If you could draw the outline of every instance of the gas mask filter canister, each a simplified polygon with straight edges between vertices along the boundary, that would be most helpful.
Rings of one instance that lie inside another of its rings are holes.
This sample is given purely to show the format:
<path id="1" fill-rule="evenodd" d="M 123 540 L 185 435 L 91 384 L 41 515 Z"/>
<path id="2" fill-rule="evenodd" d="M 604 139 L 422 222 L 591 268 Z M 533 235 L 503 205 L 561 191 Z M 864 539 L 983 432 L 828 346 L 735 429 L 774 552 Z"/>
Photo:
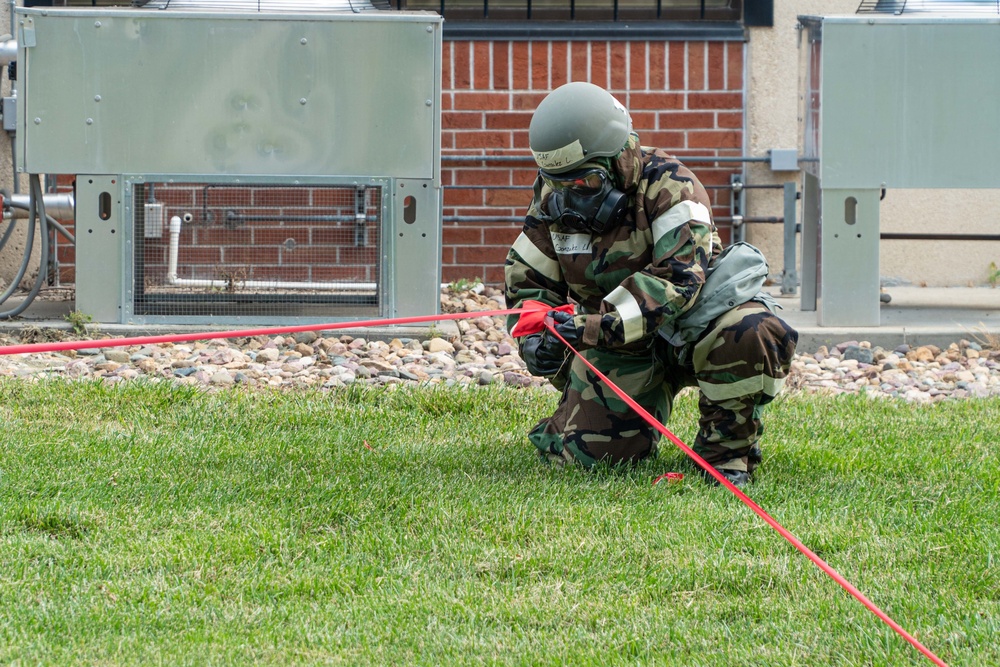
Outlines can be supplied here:
<path id="1" fill-rule="evenodd" d="M 576 231 L 585 231 L 600 234 L 617 225 L 626 212 L 627 204 L 627 195 L 614 187 L 607 172 L 599 168 L 591 168 L 562 174 L 551 174 L 541 170 L 540 175 L 552 191 L 548 204 L 549 214 L 564 225 Z"/>

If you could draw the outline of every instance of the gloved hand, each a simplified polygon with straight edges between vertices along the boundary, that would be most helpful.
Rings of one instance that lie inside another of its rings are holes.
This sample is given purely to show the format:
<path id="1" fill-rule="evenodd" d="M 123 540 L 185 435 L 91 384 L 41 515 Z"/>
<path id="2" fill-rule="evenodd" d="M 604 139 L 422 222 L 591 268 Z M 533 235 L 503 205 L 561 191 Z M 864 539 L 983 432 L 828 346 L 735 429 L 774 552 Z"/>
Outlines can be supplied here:
<path id="1" fill-rule="evenodd" d="M 583 323 L 586 319 L 583 317 L 578 318 L 569 313 L 552 310 L 546 315 L 553 319 L 555 331 L 565 339 L 566 343 L 576 349 L 580 349 L 583 337 L 584 329 Z M 547 330 L 545 334 L 557 342 L 561 342 Z"/>
<path id="2" fill-rule="evenodd" d="M 544 377 L 550 377 L 556 375 L 560 369 L 564 361 L 566 347 L 562 342 L 549 334 L 543 333 L 530 334 L 524 338 L 521 347 L 521 355 L 529 372 L 533 375 Z"/>

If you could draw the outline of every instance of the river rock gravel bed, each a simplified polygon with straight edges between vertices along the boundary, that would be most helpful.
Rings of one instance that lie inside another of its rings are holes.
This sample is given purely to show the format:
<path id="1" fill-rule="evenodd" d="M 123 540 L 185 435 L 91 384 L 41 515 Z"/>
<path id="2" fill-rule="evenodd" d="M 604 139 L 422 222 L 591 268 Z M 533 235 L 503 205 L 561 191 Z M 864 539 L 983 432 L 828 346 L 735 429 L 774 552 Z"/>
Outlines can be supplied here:
<path id="1" fill-rule="evenodd" d="M 288 389 L 342 387 L 356 382 L 377 385 L 434 384 L 483 386 L 497 384 L 552 389 L 545 380 L 529 376 L 501 316 L 484 316 L 455 321 L 458 335 L 445 335 L 433 329 L 426 339 L 397 338 L 387 341 L 340 335 L 326 337 L 310 331 L 293 335 L 107 348 L 26 355 L 0 356 L 0 376 L 30 379 L 56 376 L 78 379 L 100 378 L 111 384 L 143 378 L 197 385 L 210 389 L 237 386 Z M 884 350 L 865 341 L 846 341 L 838 345 L 796 355 L 786 387 L 790 391 L 836 394 L 861 393 L 871 397 L 896 398 L 911 402 L 930 402 L 962 398 L 1000 396 L 1000 351 L 993 341 L 959 340 L 943 350 L 933 346 Z M 444 289 L 441 302 L 443 313 L 476 312 L 503 309 L 501 291 L 481 285 L 472 290 Z M 3 337 L 3 345 L 70 338 L 65 332 L 27 327 Z"/>

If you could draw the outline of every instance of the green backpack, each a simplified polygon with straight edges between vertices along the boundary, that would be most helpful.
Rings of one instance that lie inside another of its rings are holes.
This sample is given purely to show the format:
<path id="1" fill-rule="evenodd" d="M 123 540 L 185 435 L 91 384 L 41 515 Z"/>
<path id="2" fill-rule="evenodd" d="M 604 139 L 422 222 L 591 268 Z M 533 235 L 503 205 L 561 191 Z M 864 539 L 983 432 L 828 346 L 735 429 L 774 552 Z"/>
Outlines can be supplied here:
<path id="1" fill-rule="evenodd" d="M 657 333 L 675 346 L 680 347 L 697 339 L 714 319 L 731 309 L 752 300 L 760 302 L 772 311 L 780 307 L 769 294 L 761 291 L 768 274 L 768 265 L 761 251 L 749 243 L 738 242 L 723 250 L 721 254 L 712 261 L 706 272 L 706 280 L 692 307 L 676 319 L 661 326 Z"/>

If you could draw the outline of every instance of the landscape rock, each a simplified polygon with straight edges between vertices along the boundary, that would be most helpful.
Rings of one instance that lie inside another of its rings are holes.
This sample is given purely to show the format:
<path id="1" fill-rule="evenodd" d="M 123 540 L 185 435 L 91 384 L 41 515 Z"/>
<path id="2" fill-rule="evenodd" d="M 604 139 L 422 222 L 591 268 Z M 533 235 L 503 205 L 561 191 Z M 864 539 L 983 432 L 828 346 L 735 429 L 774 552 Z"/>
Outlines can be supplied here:
<path id="1" fill-rule="evenodd" d="M 504 317 L 484 316 L 456 321 L 457 336 L 436 333 L 425 340 L 399 337 L 386 342 L 347 335 L 322 337 L 311 331 L 287 336 L 257 337 L 237 342 L 218 339 L 186 343 L 109 348 L 0 357 L 0 376 L 31 378 L 57 375 L 75 379 L 99 378 L 104 382 L 117 383 L 146 378 L 197 385 L 212 391 L 239 386 L 288 389 L 314 387 L 332 390 L 360 382 L 372 385 L 458 385 L 484 388 L 496 385 L 557 391 L 545 379 L 531 376 L 518 354 L 518 343 L 507 333 Z M 818 393 L 837 396 L 861 394 L 870 397 L 925 403 L 1000 395 L 1000 348 L 962 339 L 946 347 L 900 345 L 889 352 L 864 340 L 851 340 L 797 353 L 785 385 L 788 392 Z M 477 312 L 502 309 L 503 294 L 495 288 L 481 287 L 477 290 L 442 289 L 441 310 L 445 313 Z"/>

